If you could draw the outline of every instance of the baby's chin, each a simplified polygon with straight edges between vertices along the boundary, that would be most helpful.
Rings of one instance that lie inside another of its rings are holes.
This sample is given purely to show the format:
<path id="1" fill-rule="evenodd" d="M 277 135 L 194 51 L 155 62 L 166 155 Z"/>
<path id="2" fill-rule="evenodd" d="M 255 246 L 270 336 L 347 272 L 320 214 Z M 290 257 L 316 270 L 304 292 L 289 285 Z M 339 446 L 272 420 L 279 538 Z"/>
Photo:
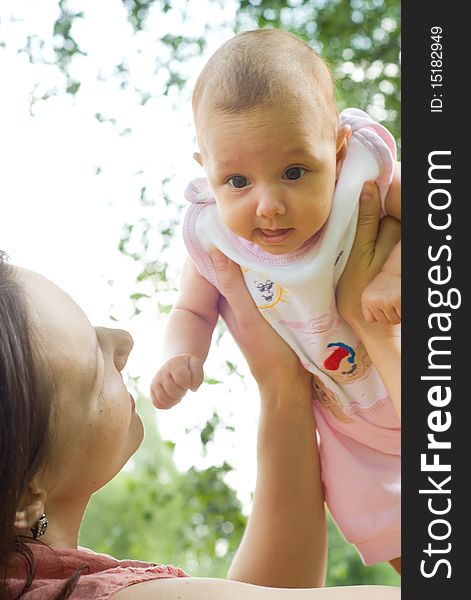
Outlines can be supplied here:
<path id="1" fill-rule="evenodd" d="M 304 244 L 293 246 L 279 247 L 267 247 L 263 245 L 256 243 L 257 247 L 268 254 L 276 256 L 294 253 L 301 249 Z"/>

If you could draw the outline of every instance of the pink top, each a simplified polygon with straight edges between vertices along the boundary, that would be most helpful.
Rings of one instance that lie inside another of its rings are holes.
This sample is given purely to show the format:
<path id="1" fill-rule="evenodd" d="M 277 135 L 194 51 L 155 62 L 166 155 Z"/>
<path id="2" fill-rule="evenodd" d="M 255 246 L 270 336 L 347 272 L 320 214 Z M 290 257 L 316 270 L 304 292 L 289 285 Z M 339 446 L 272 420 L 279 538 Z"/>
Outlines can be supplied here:
<path id="1" fill-rule="evenodd" d="M 84 566 L 82 573 L 70 598 L 77 600 L 102 600 L 107 599 L 113 594 L 131 585 L 153 579 L 181 577 L 189 577 L 184 571 L 176 567 L 133 560 L 118 560 L 108 555 L 96 553 L 90 550 L 84 549 L 51 548 L 43 544 L 32 543 L 28 545 L 34 555 L 35 577 L 30 590 L 22 597 L 26 600 L 42 600 L 55 597 L 65 584 L 67 579 L 71 577 L 77 570 Z M 21 590 L 25 581 L 25 566 L 23 560 L 16 554 L 9 571 L 8 590 L 15 597 Z"/>

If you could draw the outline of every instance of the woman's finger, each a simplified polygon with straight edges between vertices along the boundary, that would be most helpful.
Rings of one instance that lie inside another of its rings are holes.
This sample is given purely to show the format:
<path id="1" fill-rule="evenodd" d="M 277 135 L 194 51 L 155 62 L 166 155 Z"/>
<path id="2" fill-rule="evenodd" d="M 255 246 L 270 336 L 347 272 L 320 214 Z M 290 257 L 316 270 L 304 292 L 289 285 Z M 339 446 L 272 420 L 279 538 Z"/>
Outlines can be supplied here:
<path id="1" fill-rule="evenodd" d="M 393 217 L 389 216 L 385 216 L 380 221 L 376 243 L 375 252 L 382 264 L 390 254 L 396 244 L 401 238 L 401 223 Z"/>
<path id="2" fill-rule="evenodd" d="M 233 315 L 233 319 L 237 322 L 251 323 L 252 322 L 259 323 L 260 319 L 260 315 L 246 286 L 239 266 L 227 257 L 216 247 L 212 246 L 209 250 L 209 253 L 218 278 L 219 290 L 228 303 L 221 301 L 220 306 L 221 313 L 224 317 L 224 310 L 227 314 L 227 304 L 229 305 Z"/>
<path id="3" fill-rule="evenodd" d="M 219 311 L 236 342 L 245 356 L 250 368 L 258 383 L 269 377 L 276 378 L 273 372 L 273 365 L 283 365 L 286 373 L 290 371 L 299 375 L 300 371 L 304 374 L 297 357 L 291 349 L 261 315 L 248 290 L 239 267 L 216 248 L 211 248 L 209 252 L 218 278 L 219 289 L 222 295 L 219 304 Z"/>
<path id="4" fill-rule="evenodd" d="M 221 292 L 221 298 L 218 305 L 219 311 L 229 329 L 239 345 L 244 345 L 244 332 L 260 325 L 260 316 L 251 296 L 247 289 L 239 266 L 231 260 L 215 247 L 212 246 L 208 249 L 218 280 L 219 291 Z"/>
<path id="5" fill-rule="evenodd" d="M 357 230 L 352 252 L 362 253 L 365 249 L 375 245 L 378 232 L 378 227 L 380 216 L 381 205 L 379 191 L 375 183 L 370 181 L 364 184 L 360 197 L 359 212 Z"/>

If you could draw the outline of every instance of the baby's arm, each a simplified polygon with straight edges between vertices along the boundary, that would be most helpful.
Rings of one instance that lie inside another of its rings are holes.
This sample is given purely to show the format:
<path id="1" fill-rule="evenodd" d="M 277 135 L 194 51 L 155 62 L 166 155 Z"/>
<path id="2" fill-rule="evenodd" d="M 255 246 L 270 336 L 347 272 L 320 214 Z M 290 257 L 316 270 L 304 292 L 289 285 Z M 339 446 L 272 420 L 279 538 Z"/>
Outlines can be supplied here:
<path id="1" fill-rule="evenodd" d="M 362 310 L 365 320 L 370 323 L 379 322 L 386 324 L 399 324 L 401 320 L 401 242 L 399 241 L 390 253 L 381 270 L 365 289 L 362 295 Z M 385 202 L 385 209 L 387 214 L 401 220 L 401 164 L 397 162 L 394 174 Z"/>
<path id="2" fill-rule="evenodd" d="M 155 406 L 159 408 L 170 408 L 179 402 L 188 390 L 196 391 L 203 381 L 203 364 L 208 354 L 212 334 L 218 318 L 218 307 L 219 291 L 201 276 L 191 261 L 187 259 L 183 271 L 179 297 L 171 312 L 164 337 L 163 364 L 154 377 L 151 384 L 151 397 Z"/>

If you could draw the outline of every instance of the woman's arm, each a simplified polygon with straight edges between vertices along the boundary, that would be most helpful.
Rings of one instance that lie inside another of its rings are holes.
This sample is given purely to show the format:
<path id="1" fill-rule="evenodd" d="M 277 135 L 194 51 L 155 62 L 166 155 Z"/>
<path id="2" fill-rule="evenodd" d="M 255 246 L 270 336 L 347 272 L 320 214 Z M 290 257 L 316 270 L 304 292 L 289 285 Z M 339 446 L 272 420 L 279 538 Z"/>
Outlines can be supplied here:
<path id="1" fill-rule="evenodd" d="M 219 579 L 193 578 L 175 578 L 167 579 L 153 580 L 131 586 L 112 596 L 113 600 L 288 600 L 292 599 L 297 600 L 400 600 L 401 594 L 400 588 L 385 586 L 351 586 L 316 589 L 279 589 L 255 586 L 233 581 Z"/>
<path id="2" fill-rule="evenodd" d="M 326 529 L 314 417 L 311 404 L 312 400 L 311 376 L 302 366 L 294 353 L 261 316 L 246 288 L 238 266 L 214 249 L 211 254 L 219 282 L 219 287 L 224 297 L 220 303 L 220 311 L 237 343 L 241 349 L 258 384 L 261 402 L 257 453 L 258 467 L 252 514 L 238 552 L 229 571 L 229 577 L 240 581 L 279 587 L 317 587 L 324 583 L 326 552 Z"/>

